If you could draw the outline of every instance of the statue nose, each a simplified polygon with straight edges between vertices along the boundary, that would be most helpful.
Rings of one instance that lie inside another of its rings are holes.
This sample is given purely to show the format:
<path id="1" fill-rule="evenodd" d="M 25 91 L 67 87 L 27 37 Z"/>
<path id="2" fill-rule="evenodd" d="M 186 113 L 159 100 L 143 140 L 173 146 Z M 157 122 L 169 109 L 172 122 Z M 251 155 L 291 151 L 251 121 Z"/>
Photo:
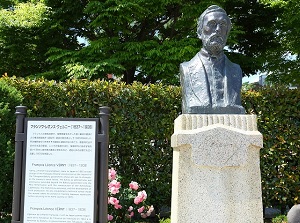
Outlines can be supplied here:
<path id="1" fill-rule="evenodd" d="M 215 31 L 216 33 L 220 33 L 221 31 L 221 25 L 219 24 L 217 24 Z"/>

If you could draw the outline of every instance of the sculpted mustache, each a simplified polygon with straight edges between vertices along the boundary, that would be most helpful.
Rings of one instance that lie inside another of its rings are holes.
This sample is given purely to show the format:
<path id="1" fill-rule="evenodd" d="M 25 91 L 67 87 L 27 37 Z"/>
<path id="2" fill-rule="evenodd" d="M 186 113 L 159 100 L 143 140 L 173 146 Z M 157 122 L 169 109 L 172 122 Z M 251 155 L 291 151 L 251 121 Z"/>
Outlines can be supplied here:
<path id="1" fill-rule="evenodd" d="M 224 41 L 224 40 L 221 36 L 217 36 L 215 35 L 210 37 L 209 36 L 208 42 L 213 42 L 211 41 L 216 40 L 218 42 L 219 42 L 223 43 Z"/>

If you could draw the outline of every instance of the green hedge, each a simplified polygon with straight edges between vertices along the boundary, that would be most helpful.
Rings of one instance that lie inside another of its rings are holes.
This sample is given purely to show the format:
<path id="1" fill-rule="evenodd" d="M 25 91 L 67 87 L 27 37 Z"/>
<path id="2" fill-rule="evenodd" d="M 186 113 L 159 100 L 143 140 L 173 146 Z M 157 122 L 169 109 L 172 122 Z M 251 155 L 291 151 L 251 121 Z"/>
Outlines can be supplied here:
<path id="1" fill-rule="evenodd" d="M 157 207 L 170 206 L 171 193 L 172 149 L 170 145 L 170 138 L 173 133 L 173 121 L 181 112 L 181 93 L 179 87 L 156 85 L 143 85 L 137 82 L 131 85 L 115 82 L 79 80 L 73 80 L 60 83 L 42 80 L 30 80 L 11 78 L 4 78 L 9 84 L 21 91 L 24 98 L 23 104 L 30 109 L 29 116 L 52 117 L 98 117 L 98 107 L 103 105 L 111 107 L 110 128 L 110 166 L 116 168 L 122 177 L 122 182 L 125 186 L 132 180 L 139 181 L 147 192 L 151 203 Z M 261 163 L 264 205 L 274 204 L 284 207 L 299 202 L 299 149 L 300 144 L 299 129 L 300 94 L 298 90 L 290 90 L 283 88 L 268 88 L 255 91 L 248 91 L 243 93 L 243 103 L 248 113 L 257 113 L 259 130 L 264 136 L 264 147 L 261 151 Z"/>
<path id="2" fill-rule="evenodd" d="M 111 108 L 110 125 L 110 139 L 109 160 L 110 166 L 115 168 L 122 177 L 122 184 L 127 185 L 133 180 L 139 182 L 142 186 L 147 191 L 150 203 L 159 207 L 162 205 L 170 205 L 172 157 L 172 150 L 170 146 L 170 137 L 173 131 L 173 121 L 178 115 L 180 108 L 180 91 L 177 87 L 158 85 L 143 85 L 138 83 L 128 86 L 123 83 L 100 81 L 74 80 L 61 83 L 57 83 L 53 81 L 38 80 L 32 81 L 21 79 L 5 79 L 21 91 L 24 97 L 24 104 L 30 109 L 29 116 L 34 117 L 99 117 L 99 106 L 108 106 Z"/>
<path id="3" fill-rule="evenodd" d="M 261 151 L 261 161 L 262 181 L 263 197 L 264 205 L 273 205 L 280 207 L 284 212 L 287 205 L 291 207 L 294 203 L 300 203 L 300 159 L 299 155 L 300 147 L 300 136 L 299 132 L 300 126 L 300 89 L 296 89 L 292 90 L 284 87 L 267 87 L 256 91 L 252 91 L 244 92 L 243 99 L 245 106 L 249 112 L 257 114 L 258 118 L 258 127 L 264 138 L 264 147 Z"/>
<path id="4" fill-rule="evenodd" d="M 16 88 L 8 85 L 4 80 L 0 79 L 0 163 L 1 167 L 0 178 L 0 212 L 7 212 L 11 210 L 12 193 L 13 177 L 13 161 L 14 147 L 12 143 L 15 130 L 15 120 L 14 118 L 15 106 L 19 105 L 22 101 L 22 95 L 18 92 Z"/>

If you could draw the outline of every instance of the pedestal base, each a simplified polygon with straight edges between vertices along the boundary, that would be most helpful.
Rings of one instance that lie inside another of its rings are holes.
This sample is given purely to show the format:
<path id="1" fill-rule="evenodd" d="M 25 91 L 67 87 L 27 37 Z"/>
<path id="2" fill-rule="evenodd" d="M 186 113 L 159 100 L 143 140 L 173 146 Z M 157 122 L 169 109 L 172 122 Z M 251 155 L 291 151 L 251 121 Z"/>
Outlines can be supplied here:
<path id="1" fill-rule="evenodd" d="M 259 160 L 259 151 L 262 146 L 262 135 L 257 131 L 256 116 L 252 115 L 181 115 L 175 121 L 175 130 L 171 140 L 173 151 L 172 201 L 171 216 L 171 223 L 263 223 L 263 213 L 261 191 L 261 182 Z"/>

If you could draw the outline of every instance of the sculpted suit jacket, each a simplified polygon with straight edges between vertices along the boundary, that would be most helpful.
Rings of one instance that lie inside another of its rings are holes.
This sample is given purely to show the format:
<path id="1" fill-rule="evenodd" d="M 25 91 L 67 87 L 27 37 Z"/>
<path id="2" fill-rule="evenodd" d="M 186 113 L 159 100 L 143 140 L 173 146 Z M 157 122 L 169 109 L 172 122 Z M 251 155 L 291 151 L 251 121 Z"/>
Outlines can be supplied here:
<path id="1" fill-rule="evenodd" d="M 182 63 L 180 66 L 180 75 L 182 91 L 182 111 L 185 115 L 186 113 L 193 114 L 244 114 L 245 111 L 241 104 L 240 92 L 242 84 L 242 72 L 240 66 L 231 62 L 224 54 L 224 63 L 225 65 L 223 70 L 224 80 L 224 103 L 220 105 L 213 104 L 213 100 L 210 85 L 205 66 L 204 67 L 205 62 L 201 60 L 201 56 L 199 51 L 190 61 Z"/>

